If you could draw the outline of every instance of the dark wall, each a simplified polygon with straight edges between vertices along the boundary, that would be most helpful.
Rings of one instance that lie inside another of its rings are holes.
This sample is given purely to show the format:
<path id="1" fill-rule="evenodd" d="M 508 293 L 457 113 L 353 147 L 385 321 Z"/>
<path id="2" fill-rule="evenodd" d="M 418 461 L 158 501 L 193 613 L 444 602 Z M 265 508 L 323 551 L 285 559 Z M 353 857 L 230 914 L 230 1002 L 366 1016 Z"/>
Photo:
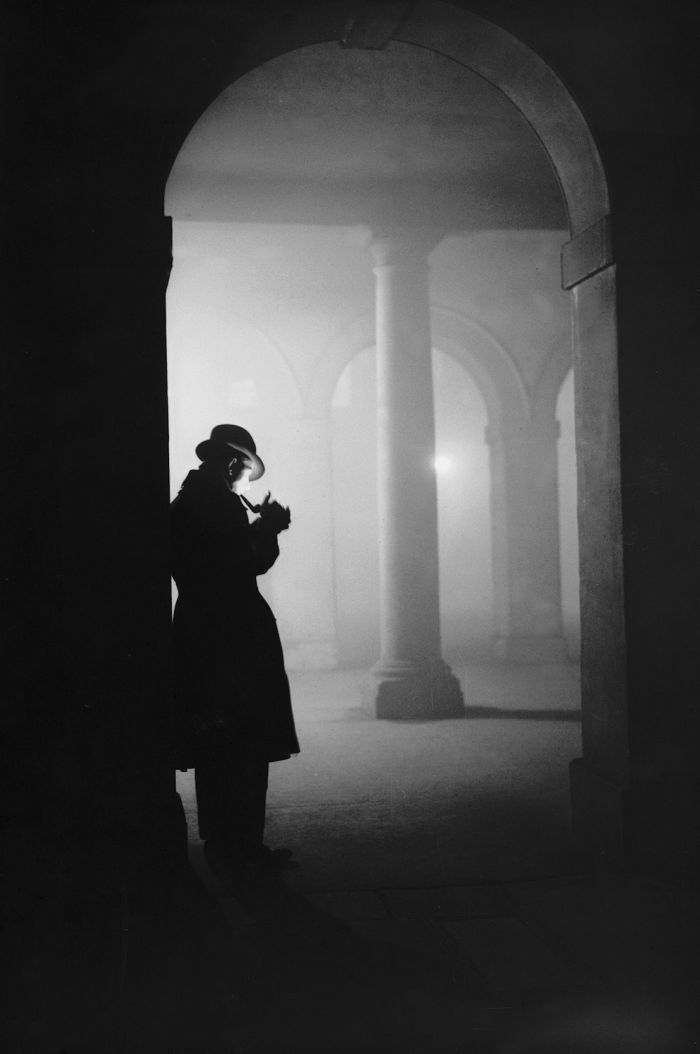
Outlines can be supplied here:
<path id="1" fill-rule="evenodd" d="M 167 561 L 167 420 L 163 298 L 169 266 L 169 227 L 162 217 L 162 188 L 179 145 L 203 108 L 232 77 L 274 53 L 290 24 L 300 25 L 300 44 L 324 39 L 360 5 L 347 3 L 156 3 L 23 2 L 4 6 L 3 323 L 3 472 L 6 707 L 14 741 L 9 810 L 66 824 L 126 823 L 129 799 L 173 815 L 166 746 L 169 687 L 169 599 Z M 698 745 L 696 673 L 696 483 L 697 105 L 691 89 L 697 61 L 697 27 L 691 3 L 593 3 L 572 5 L 484 1 L 461 5 L 512 32 L 542 56 L 569 87 L 591 124 L 610 181 L 616 261 L 618 265 L 623 500 L 632 766 L 639 808 L 630 824 L 631 851 L 637 852 L 648 828 L 663 825 L 680 863 L 690 852 L 688 830 Z"/>

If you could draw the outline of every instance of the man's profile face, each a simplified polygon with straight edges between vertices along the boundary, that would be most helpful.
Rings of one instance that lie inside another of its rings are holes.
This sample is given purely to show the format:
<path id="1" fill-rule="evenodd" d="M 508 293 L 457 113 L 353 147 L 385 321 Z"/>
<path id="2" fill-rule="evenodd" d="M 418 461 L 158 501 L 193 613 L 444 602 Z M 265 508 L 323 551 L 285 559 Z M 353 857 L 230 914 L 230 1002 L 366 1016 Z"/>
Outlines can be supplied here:
<path id="1" fill-rule="evenodd" d="M 229 480 L 230 488 L 233 493 L 239 494 L 247 492 L 250 487 L 250 477 L 253 467 L 252 462 L 242 454 L 233 457 L 229 463 Z"/>

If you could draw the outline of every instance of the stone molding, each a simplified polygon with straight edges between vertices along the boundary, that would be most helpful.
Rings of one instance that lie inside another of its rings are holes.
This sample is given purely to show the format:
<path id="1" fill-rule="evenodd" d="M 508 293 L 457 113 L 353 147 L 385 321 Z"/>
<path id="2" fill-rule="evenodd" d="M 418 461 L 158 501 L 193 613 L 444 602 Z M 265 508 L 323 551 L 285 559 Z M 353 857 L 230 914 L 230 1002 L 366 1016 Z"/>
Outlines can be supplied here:
<path id="1" fill-rule="evenodd" d="M 562 265 L 562 287 L 569 290 L 581 282 L 609 266 L 613 263 L 612 238 L 610 216 L 606 215 L 565 244 L 562 249 L 561 259 Z"/>

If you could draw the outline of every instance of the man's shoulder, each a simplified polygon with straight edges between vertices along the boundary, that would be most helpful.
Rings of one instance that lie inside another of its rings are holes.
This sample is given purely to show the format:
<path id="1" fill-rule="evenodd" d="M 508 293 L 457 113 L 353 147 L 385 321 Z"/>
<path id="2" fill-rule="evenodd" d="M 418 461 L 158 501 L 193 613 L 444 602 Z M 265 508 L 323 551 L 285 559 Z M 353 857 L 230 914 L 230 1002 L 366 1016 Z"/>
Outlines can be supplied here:
<path id="1" fill-rule="evenodd" d="M 177 495 L 171 505 L 182 504 L 188 501 L 209 500 L 216 500 L 217 496 L 220 500 L 226 496 L 226 490 L 216 486 L 217 482 L 214 478 L 196 470 L 191 470 L 185 478 Z"/>
<path id="2" fill-rule="evenodd" d="M 180 511 L 195 499 L 198 487 L 196 479 L 197 473 L 191 470 L 183 481 L 177 494 L 170 504 L 171 511 L 176 512 Z"/>
<path id="3" fill-rule="evenodd" d="M 174 519 L 190 519 L 193 515 L 196 520 L 208 521 L 212 526 L 218 522 L 232 526 L 248 526 L 248 519 L 242 504 L 238 497 L 230 492 L 221 481 L 193 469 L 185 479 L 178 494 L 170 504 L 171 514 Z"/>

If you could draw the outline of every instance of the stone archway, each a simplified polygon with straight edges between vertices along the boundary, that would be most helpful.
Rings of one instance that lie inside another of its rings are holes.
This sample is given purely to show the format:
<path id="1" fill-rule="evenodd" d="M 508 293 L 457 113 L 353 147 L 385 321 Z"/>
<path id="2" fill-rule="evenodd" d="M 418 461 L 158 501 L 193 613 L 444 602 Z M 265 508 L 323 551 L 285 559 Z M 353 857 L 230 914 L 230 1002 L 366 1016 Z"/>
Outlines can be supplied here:
<path id="1" fill-rule="evenodd" d="M 530 412 L 527 392 L 515 365 L 499 341 L 482 326 L 467 316 L 439 304 L 431 307 L 431 331 L 433 343 L 459 362 L 473 375 L 488 409 L 489 425 L 498 426 L 505 420 L 525 418 Z M 317 361 L 305 399 L 305 411 L 310 417 L 327 414 L 338 378 L 347 364 L 359 352 L 375 343 L 374 317 L 367 314 L 356 318 L 327 344 Z"/>
<path id="2" fill-rule="evenodd" d="M 436 354 L 455 364 L 467 375 L 483 407 L 484 419 L 477 438 L 483 442 L 484 458 L 487 464 L 493 453 L 487 443 L 492 432 L 498 434 L 505 421 L 528 421 L 528 395 L 515 363 L 493 335 L 472 319 L 445 306 L 435 305 L 431 311 L 431 332 L 433 340 L 433 363 Z M 374 316 L 367 313 L 358 316 L 337 332 L 318 355 L 306 389 L 305 414 L 310 426 L 315 424 L 317 433 L 331 441 L 328 423 L 332 416 L 332 404 L 338 383 L 344 372 L 358 356 L 375 348 Z M 494 580 L 487 586 L 480 580 L 477 591 L 482 600 L 472 602 L 472 621 L 479 619 L 477 644 L 470 640 L 468 646 L 478 646 L 480 655 L 484 654 L 489 636 L 493 645 L 495 625 L 508 624 L 508 614 L 493 611 L 492 599 L 483 608 L 485 594 L 508 598 L 508 589 L 499 587 L 507 572 L 507 562 L 493 531 L 492 500 L 486 484 L 483 504 L 488 510 L 488 524 L 484 529 L 489 539 L 486 575 Z M 346 579 L 344 590 L 339 587 L 340 568 L 336 567 L 335 581 L 338 610 L 338 632 L 342 638 L 343 610 L 347 613 L 352 606 L 342 595 L 353 589 Z M 373 627 L 374 609 L 360 590 L 353 602 L 362 609 L 362 617 L 354 613 L 352 621 L 355 626 L 369 616 Z M 326 520 L 321 521 L 325 530 L 324 540 L 330 549 L 337 528 Z M 355 642 L 349 650 L 353 662 L 366 661 L 366 653 Z M 441 582 L 446 581 L 443 571 L 443 547 L 448 536 L 441 520 L 440 565 Z M 377 530 L 375 516 L 372 520 L 374 534 L 365 532 L 362 544 L 371 546 Z M 436 427 L 441 415 L 441 401 L 436 387 Z M 348 651 L 339 639 L 339 654 L 347 659 Z M 505 495 L 499 493 L 496 503 L 498 508 L 505 504 Z M 451 636 L 453 652 L 455 635 L 453 615 Z M 329 493 L 332 489 L 330 477 L 327 486 L 320 489 Z M 492 552 L 497 551 L 497 566 L 493 567 Z M 331 470 L 327 457 L 324 461 L 326 471 Z M 440 601 L 442 607 L 444 589 L 441 584 Z M 347 566 L 354 566 L 351 554 Z M 460 609 L 470 609 L 463 601 Z M 454 521 L 454 503 L 450 515 Z M 453 597 L 456 589 L 451 581 Z M 376 626 L 372 631 L 376 639 Z"/>
<path id="3" fill-rule="evenodd" d="M 538 409 L 544 397 L 539 386 L 532 398 L 513 359 L 492 333 L 469 317 L 445 305 L 437 304 L 431 307 L 432 344 L 462 366 L 473 379 L 486 407 L 488 422 L 484 438 L 488 445 L 491 468 L 491 542 L 494 610 L 493 651 L 496 656 L 521 662 L 564 661 L 567 655 L 561 617 L 556 479 L 556 423 L 553 416 L 545 421 L 546 411 Z M 368 314 L 356 317 L 323 348 L 306 393 L 306 414 L 320 422 L 328 419 L 332 395 L 342 370 L 362 350 L 374 345 L 374 318 Z M 559 351 L 570 369 L 570 348 L 557 345 Z M 546 382 L 553 370 L 549 360 L 544 372 Z M 546 463 L 551 471 L 542 472 L 541 464 Z"/>
<path id="4" fill-rule="evenodd" d="M 248 70 L 276 55 L 315 43 L 337 40 L 347 47 L 382 48 L 391 40 L 434 50 L 482 76 L 515 105 L 537 135 L 556 173 L 568 216 L 570 239 L 562 254 L 563 286 L 571 292 L 576 407 L 581 585 L 583 756 L 573 767 L 575 821 L 590 824 L 593 814 L 604 815 L 628 780 L 628 758 L 622 563 L 615 275 L 609 232 L 609 196 L 600 157 L 586 122 L 568 90 L 542 59 L 519 40 L 490 22 L 445 3 L 433 2 L 414 5 L 372 4 L 349 20 L 344 3 L 307 7 L 236 49 L 246 58 L 234 69 L 227 60 L 202 85 L 202 97 L 182 109 L 183 132 L 224 86 Z M 167 170 L 178 149 L 173 135 Z"/>

